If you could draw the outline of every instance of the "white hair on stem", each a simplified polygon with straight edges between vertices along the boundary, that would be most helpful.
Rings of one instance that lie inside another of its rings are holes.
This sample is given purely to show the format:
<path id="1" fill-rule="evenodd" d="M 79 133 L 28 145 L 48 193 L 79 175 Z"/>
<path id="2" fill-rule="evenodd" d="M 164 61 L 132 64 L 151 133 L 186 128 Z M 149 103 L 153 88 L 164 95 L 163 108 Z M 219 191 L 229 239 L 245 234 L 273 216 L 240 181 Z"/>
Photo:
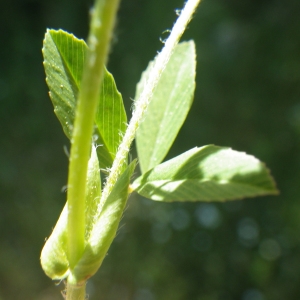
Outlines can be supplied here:
<path id="1" fill-rule="evenodd" d="M 171 56 L 182 35 L 191 19 L 200 1 L 201 0 L 188 0 L 184 8 L 180 12 L 180 14 L 173 27 L 168 38 L 167 39 L 161 52 L 159 52 L 155 60 L 155 62 L 148 79 L 140 96 L 135 102 L 133 114 L 118 150 L 109 175 L 103 190 L 101 200 L 96 215 L 99 216 L 104 203 L 111 192 L 122 171 L 122 166 L 126 158 L 130 148 L 130 146 L 135 137 L 136 132 L 148 106 L 154 90 Z"/>

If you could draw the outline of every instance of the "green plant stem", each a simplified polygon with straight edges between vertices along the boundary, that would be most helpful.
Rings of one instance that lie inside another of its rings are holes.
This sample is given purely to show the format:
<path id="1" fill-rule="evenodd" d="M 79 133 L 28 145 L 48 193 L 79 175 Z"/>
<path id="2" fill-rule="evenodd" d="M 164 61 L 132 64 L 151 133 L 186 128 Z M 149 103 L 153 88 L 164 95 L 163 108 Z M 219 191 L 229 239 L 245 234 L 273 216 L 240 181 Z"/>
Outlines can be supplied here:
<path id="1" fill-rule="evenodd" d="M 79 285 L 75 285 L 71 284 L 68 281 L 66 288 L 67 291 L 65 300 L 82 300 L 86 299 L 85 296 L 86 283 L 84 281 L 84 283 Z"/>
<path id="2" fill-rule="evenodd" d="M 85 198 L 87 167 L 90 154 L 91 145 L 94 121 L 99 95 L 100 87 L 104 72 L 104 66 L 106 63 L 116 14 L 119 4 L 119 0 L 96 0 L 95 7 L 92 13 L 91 25 L 88 40 L 89 47 L 82 77 L 81 86 L 78 98 L 73 133 L 71 143 L 71 149 L 69 165 L 68 190 L 68 194 L 67 198 L 68 202 L 68 255 L 71 271 L 80 258 L 83 252 L 85 244 Z"/>
<path id="3" fill-rule="evenodd" d="M 141 94 L 139 99 L 136 99 L 133 115 L 127 128 L 126 132 L 120 145 L 114 161 L 108 178 L 102 194 L 101 202 L 102 206 L 98 207 L 98 216 L 100 213 L 103 205 L 120 175 L 122 170 L 123 163 L 127 157 L 131 144 L 134 139 L 136 132 L 145 112 L 146 112 L 149 103 L 154 90 L 161 76 L 161 75 L 182 35 L 191 19 L 191 18 L 201 0 L 189 0 L 181 12 L 166 42 L 164 47 L 157 57 L 151 73 L 142 93 Z"/>

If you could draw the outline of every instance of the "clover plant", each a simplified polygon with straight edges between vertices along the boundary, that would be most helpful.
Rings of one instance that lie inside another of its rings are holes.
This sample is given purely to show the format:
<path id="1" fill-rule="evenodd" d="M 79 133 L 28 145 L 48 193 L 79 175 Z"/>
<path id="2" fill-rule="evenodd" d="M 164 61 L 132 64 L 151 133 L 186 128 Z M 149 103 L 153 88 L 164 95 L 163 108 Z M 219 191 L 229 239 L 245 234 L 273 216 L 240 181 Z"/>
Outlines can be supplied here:
<path id="1" fill-rule="evenodd" d="M 71 145 L 67 191 L 67 202 L 51 235 L 42 250 L 41 263 L 46 275 L 55 280 L 66 280 L 67 284 L 65 295 L 66 299 L 85 299 L 85 289 L 86 281 L 97 272 L 116 234 L 129 195 L 134 192 L 155 201 L 223 201 L 263 195 L 278 194 L 275 184 L 264 164 L 252 156 L 224 147 L 209 145 L 193 148 L 167 161 L 163 161 L 174 141 L 192 105 L 195 87 L 195 45 L 193 41 L 179 43 L 180 38 L 192 16 L 200 0 L 189 0 L 181 12 L 162 50 L 143 73 L 140 81 L 137 85 L 132 117 L 128 123 L 121 95 L 116 86 L 113 76 L 105 68 L 119 0 L 96 0 L 92 14 L 88 44 L 63 30 L 47 30 L 43 46 L 44 63 L 46 78 L 55 112 Z M 136 138 L 138 158 L 131 161 L 127 159 L 133 138 Z M 133 181 L 132 176 L 138 164 L 142 174 Z"/>

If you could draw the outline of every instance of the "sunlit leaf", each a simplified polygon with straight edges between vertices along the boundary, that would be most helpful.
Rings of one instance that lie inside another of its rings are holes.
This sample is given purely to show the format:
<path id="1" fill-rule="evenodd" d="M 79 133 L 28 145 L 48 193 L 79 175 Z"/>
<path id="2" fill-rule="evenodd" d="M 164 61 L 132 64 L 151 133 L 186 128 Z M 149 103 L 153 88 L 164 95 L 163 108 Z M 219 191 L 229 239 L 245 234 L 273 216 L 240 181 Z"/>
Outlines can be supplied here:
<path id="1" fill-rule="evenodd" d="M 181 43 L 177 46 L 168 63 L 155 89 L 145 116 L 137 132 L 136 141 L 140 167 L 143 173 L 147 171 L 160 163 L 165 157 L 173 143 L 181 127 L 185 120 L 193 100 L 195 85 L 195 69 L 196 65 L 195 52 L 195 46 L 193 41 Z M 135 99 L 137 100 L 151 71 L 153 65 L 153 61 L 143 74 L 141 79 L 137 86 Z"/>
<path id="2" fill-rule="evenodd" d="M 264 164 L 254 157 L 250 155 L 227 148 L 209 145 L 199 148 L 194 148 L 174 158 L 155 167 L 136 179 L 132 185 L 132 189 L 136 190 L 139 194 L 150 199 L 160 201 L 219 201 L 239 199 L 245 197 L 276 194 L 278 193 L 273 180 Z"/>
<path id="3" fill-rule="evenodd" d="M 50 97 L 54 106 L 54 110 L 61 124 L 66 135 L 70 139 L 72 135 L 75 111 L 85 57 L 87 47 L 84 41 L 76 38 L 73 35 L 63 31 L 48 30 L 45 36 L 43 50 L 46 79 L 50 92 Z M 100 88 L 100 100 L 96 119 L 97 127 L 94 132 L 95 142 L 101 146 L 97 148 L 97 151 L 101 167 L 106 168 L 110 167 L 114 158 L 120 139 L 126 128 L 126 124 L 127 120 L 122 98 L 116 87 L 114 80 L 111 74 L 105 70 L 103 83 Z M 107 126 L 102 126 L 105 121 Z"/>
<path id="4" fill-rule="evenodd" d="M 95 120 L 100 134 L 100 138 L 99 143 L 101 145 L 98 150 L 101 155 L 103 144 L 107 149 L 112 159 L 110 166 L 114 158 L 117 151 L 122 138 L 126 130 L 127 116 L 124 108 L 122 96 L 118 91 L 113 77 L 110 73 L 106 72 L 100 92 L 100 99 L 97 111 Z"/>
<path id="5" fill-rule="evenodd" d="M 82 72 L 86 49 L 85 41 L 76 39 L 72 34 L 69 34 L 61 30 L 57 31 L 53 30 L 47 30 L 44 41 L 43 46 L 44 66 L 46 74 L 46 81 L 50 91 L 49 93 L 54 107 L 54 111 L 60 122 L 66 135 L 70 139 L 72 135 L 73 125 L 77 98 Z"/>

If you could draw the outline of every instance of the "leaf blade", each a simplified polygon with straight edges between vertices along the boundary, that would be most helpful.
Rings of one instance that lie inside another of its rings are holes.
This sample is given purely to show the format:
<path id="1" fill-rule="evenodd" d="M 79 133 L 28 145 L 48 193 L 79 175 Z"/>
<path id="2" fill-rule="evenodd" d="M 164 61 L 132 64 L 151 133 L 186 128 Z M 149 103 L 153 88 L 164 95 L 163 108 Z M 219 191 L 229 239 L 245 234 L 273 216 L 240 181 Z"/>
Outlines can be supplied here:
<path id="1" fill-rule="evenodd" d="M 175 139 L 185 119 L 192 104 L 195 85 L 195 69 L 196 65 L 195 54 L 195 46 L 193 41 L 181 43 L 177 46 L 168 63 L 153 94 L 148 108 L 143 121 L 137 131 L 136 142 L 140 165 L 143 173 L 160 163 L 164 159 Z M 138 99 L 144 84 L 148 77 L 152 67 L 153 61 L 143 74 L 141 79 L 137 86 L 135 99 Z"/>
<path id="2" fill-rule="evenodd" d="M 78 39 L 73 35 L 61 30 L 47 30 L 44 40 L 43 46 L 44 66 L 46 74 L 46 81 L 50 91 L 49 94 L 54 107 L 54 111 L 61 124 L 66 136 L 71 139 L 75 115 L 75 111 L 79 90 L 87 46 L 83 40 Z M 100 99 L 97 115 L 103 109 L 105 109 L 105 116 L 115 121 L 110 123 L 109 130 L 104 126 L 97 126 L 94 133 L 96 143 L 102 146 L 97 148 L 97 153 L 101 168 L 109 168 L 112 164 L 121 135 L 125 132 L 127 119 L 122 97 L 118 91 L 112 75 L 105 69 L 103 82 L 100 88 Z M 113 105 L 118 106 L 118 110 L 107 108 Z M 115 111 L 118 115 L 118 118 L 114 116 Z M 98 116 L 95 120 L 97 124 Z"/>
<path id="3" fill-rule="evenodd" d="M 199 148 L 194 148 L 152 169 L 135 180 L 132 185 L 133 189 L 143 196 L 158 201 L 223 201 L 263 195 L 277 194 L 278 193 L 273 180 L 264 164 L 252 156 L 227 148 L 210 145 Z"/>
<path id="4" fill-rule="evenodd" d="M 72 135 L 73 124 L 75 115 L 75 109 L 79 87 L 79 83 L 81 79 L 83 65 L 86 47 L 84 41 L 76 39 L 74 36 L 63 31 L 47 30 L 43 45 L 44 66 L 46 75 L 46 81 L 50 91 L 50 97 L 54 107 L 54 111 L 62 126 L 66 136 L 70 139 Z M 72 72 L 72 66 L 70 69 L 70 65 L 77 58 L 76 66 L 78 66 L 76 71 Z M 69 49 L 69 55 L 65 52 Z"/>
<path id="5" fill-rule="evenodd" d="M 95 119 L 98 129 L 101 134 L 101 138 L 111 155 L 114 160 L 114 158 L 123 135 L 125 133 L 126 129 L 127 118 L 121 94 L 118 91 L 114 80 L 112 75 L 108 71 L 105 77 L 104 77 L 102 86 L 100 92 L 100 99 Z"/>

